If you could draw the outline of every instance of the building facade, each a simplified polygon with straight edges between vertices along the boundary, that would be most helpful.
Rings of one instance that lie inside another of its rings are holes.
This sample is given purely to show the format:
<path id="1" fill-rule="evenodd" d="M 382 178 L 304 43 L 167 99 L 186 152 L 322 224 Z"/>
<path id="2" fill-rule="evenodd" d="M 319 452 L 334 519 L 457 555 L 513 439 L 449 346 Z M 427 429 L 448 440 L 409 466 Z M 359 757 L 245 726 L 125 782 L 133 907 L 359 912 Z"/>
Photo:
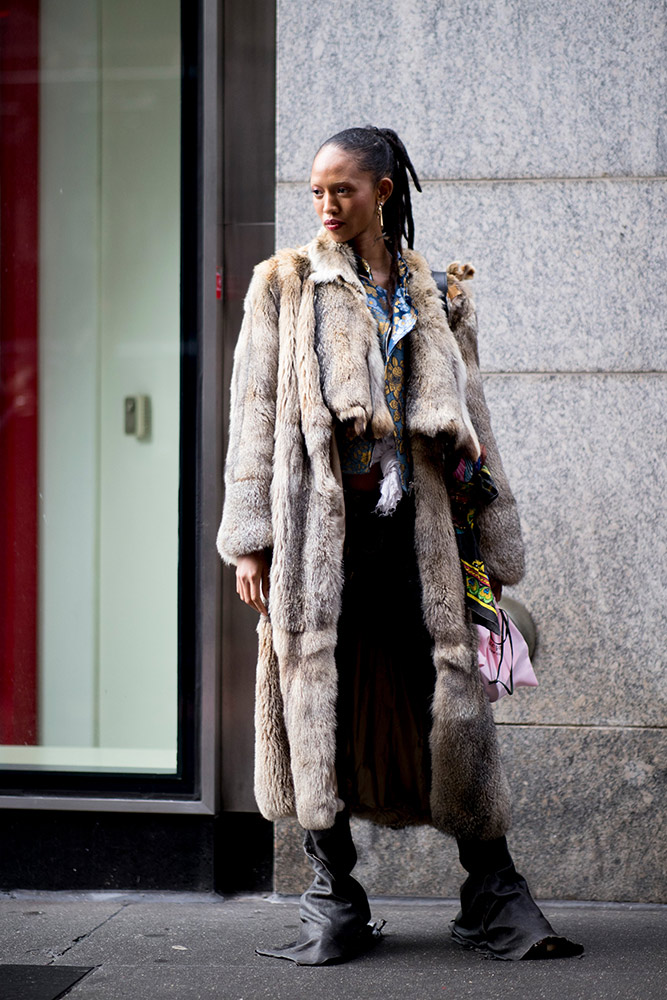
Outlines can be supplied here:
<path id="1" fill-rule="evenodd" d="M 665 4 L 648 1 L 589 4 L 584 12 L 572 2 L 419 2 L 314 4 L 284 0 L 278 4 L 277 243 L 303 242 L 314 229 L 305 191 L 312 154 L 327 136 L 353 123 L 391 126 L 402 136 L 425 189 L 413 198 L 417 245 L 437 270 L 456 260 L 474 263 L 482 368 L 496 435 L 519 505 L 527 546 L 527 576 L 512 593 L 531 611 L 539 634 L 535 665 L 541 687 L 503 700 L 495 711 L 516 807 L 510 845 L 539 896 L 558 898 L 665 900 L 665 716 L 663 631 L 665 615 L 664 425 L 667 347 L 665 334 L 667 253 L 666 224 Z M 359 825 L 360 877 L 372 892 L 454 896 L 461 879 L 454 849 L 430 829 L 395 832 Z M 296 889 L 294 832 L 286 828 L 277 857 L 278 886 Z"/>
<path id="2" fill-rule="evenodd" d="M 307 188 L 311 158 L 322 140 L 351 123 L 395 127 L 405 142 L 425 189 L 414 197 L 416 244 L 435 268 L 468 259 L 475 265 L 482 368 L 497 437 L 519 502 L 528 548 L 528 576 L 514 592 L 537 623 L 539 688 L 504 700 L 495 711 L 516 806 L 512 848 L 539 897 L 665 901 L 665 707 L 661 626 L 665 620 L 664 440 L 666 215 L 665 6 L 648 0 L 589 5 L 584 15 L 574 3 L 388 3 L 209 0 L 17 0 L 0 13 L 0 342 L 1 354 L 0 467 L 2 490 L 0 741 L 3 888 L 271 888 L 300 892 L 305 880 L 297 826 L 261 820 L 252 799 L 254 615 L 235 598 L 233 574 L 220 567 L 215 551 L 232 352 L 251 266 L 278 246 L 306 242 L 317 228 Z M 461 878 L 453 844 L 427 827 L 394 832 L 358 823 L 359 876 L 373 894 L 453 896 Z"/>

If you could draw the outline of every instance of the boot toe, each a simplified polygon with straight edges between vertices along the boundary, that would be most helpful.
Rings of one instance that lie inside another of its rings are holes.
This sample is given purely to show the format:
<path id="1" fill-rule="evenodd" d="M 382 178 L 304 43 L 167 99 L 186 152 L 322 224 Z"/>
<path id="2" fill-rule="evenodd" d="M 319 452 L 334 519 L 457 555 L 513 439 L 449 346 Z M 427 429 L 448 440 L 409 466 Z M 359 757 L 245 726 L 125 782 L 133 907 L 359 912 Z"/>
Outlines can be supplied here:
<path id="1" fill-rule="evenodd" d="M 545 938 L 532 945 L 522 957 L 523 960 L 533 960 L 575 957 L 582 955 L 584 951 L 584 946 L 580 944 L 573 942 L 562 936 L 553 935 Z"/>
<path id="2" fill-rule="evenodd" d="M 302 966 L 318 966 L 342 963 L 361 956 L 378 942 L 385 921 L 381 920 L 374 923 L 369 923 L 360 929 L 356 935 L 348 935 L 341 941 L 332 936 L 319 933 L 281 948 L 256 948 L 255 953 L 260 956 L 285 959 Z"/>

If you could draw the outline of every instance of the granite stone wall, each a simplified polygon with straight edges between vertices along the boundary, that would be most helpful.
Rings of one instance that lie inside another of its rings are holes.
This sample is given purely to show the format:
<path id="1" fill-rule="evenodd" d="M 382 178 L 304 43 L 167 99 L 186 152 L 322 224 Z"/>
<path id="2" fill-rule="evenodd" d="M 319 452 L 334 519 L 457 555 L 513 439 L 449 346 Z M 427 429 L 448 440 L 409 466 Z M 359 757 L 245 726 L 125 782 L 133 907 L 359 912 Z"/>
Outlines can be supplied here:
<path id="1" fill-rule="evenodd" d="M 475 264 L 482 367 L 496 434 L 520 506 L 528 550 L 528 575 L 511 594 L 526 604 L 538 625 L 537 691 L 520 691 L 497 706 L 496 719 L 516 802 L 511 847 L 538 897 L 667 902 L 665 628 L 666 621 L 665 418 L 667 411 L 667 239 L 666 4 L 655 0 L 592 0 L 584 7 L 572 0 L 369 0 L 280 0 L 278 7 L 277 245 L 305 243 L 317 229 L 307 186 L 311 157 L 325 137 L 353 123 L 392 126 L 402 135 L 425 188 L 414 200 L 418 247 L 438 269 L 457 259 Z M 360 880 L 375 894 L 454 896 L 462 877 L 453 843 L 427 827 L 395 832 L 356 822 Z M 276 826 L 276 890 L 299 893 L 309 877 L 301 860 L 299 827 L 289 821 Z"/>

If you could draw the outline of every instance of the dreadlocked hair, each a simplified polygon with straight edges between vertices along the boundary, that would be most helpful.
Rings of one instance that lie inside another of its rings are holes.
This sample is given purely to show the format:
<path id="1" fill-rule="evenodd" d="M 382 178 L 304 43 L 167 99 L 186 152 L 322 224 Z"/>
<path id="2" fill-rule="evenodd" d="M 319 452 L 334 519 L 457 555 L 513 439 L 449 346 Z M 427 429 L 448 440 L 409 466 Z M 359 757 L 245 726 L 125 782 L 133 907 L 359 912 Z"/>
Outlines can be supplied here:
<path id="1" fill-rule="evenodd" d="M 336 134 L 324 142 L 320 148 L 332 145 L 353 155 L 360 169 L 371 174 L 376 183 L 383 177 L 390 177 L 393 183 L 392 194 L 383 205 L 383 214 L 385 243 L 391 255 L 390 285 L 393 292 L 398 280 L 398 256 L 402 248 L 402 239 L 406 240 L 409 248 L 413 249 L 414 237 L 414 225 L 408 174 L 412 177 L 417 192 L 422 190 L 418 177 L 403 143 L 395 131 L 387 128 L 381 129 L 374 126 L 348 128 Z"/>

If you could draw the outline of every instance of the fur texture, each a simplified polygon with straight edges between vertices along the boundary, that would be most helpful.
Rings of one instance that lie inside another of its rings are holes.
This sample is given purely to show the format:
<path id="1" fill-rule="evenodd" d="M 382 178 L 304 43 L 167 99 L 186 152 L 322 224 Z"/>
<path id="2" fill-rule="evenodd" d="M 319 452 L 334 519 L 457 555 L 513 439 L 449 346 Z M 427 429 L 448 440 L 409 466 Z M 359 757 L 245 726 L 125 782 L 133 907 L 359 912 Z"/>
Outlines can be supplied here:
<path id="1" fill-rule="evenodd" d="M 216 543 L 223 560 L 234 565 L 242 554 L 266 548 L 271 554 L 270 619 L 260 619 L 257 681 L 255 794 L 261 811 L 269 819 L 295 814 L 306 829 L 330 828 L 340 807 L 335 778 L 337 672 L 334 658 L 343 579 L 344 503 L 333 421 L 353 420 L 358 430 L 380 439 L 393 427 L 383 392 L 384 371 L 377 335 L 349 246 L 334 243 L 323 230 L 313 242 L 298 250 L 285 250 L 257 267 L 248 292 L 244 321 L 235 353 L 223 516 Z M 476 458 L 482 441 L 501 496 L 484 514 L 481 544 L 491 572 L 505 583 L 515 583 L 523 572 L 523 550 L 516 509 L 492 434 L 478 367 L 474 310 L 466 283 L 472 268 L 450 268 L 451 330 L 425 259 L 408 250 L 409 290 L 419 315 L 410 339 L 410 364 L 406 395 L 406 423 L 413 455 L 417 518 L 415 542 L 422 584 L 424 620 L 434 641 L 435 687 L 433 700 L 431 809 L 433 825 L 456 836 L 493 838 L 505 832 L 510 822 L 509 791 L 500 760 L 492 714 L 478 678 L 475 632 L 466 615 L 462 577 L 443 472 L 445 440 Z"/>

